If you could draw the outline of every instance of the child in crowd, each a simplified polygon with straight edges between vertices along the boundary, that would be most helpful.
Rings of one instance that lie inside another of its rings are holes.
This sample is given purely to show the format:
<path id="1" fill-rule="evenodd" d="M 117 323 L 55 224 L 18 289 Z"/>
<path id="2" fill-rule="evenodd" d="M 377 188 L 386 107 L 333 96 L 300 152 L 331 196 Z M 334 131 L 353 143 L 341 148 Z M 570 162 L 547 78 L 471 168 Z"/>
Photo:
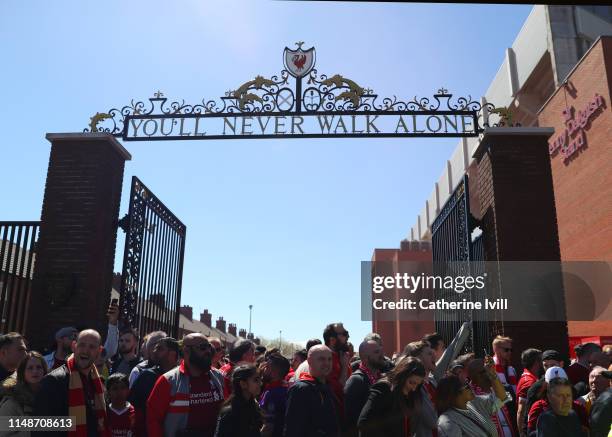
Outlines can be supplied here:
<path id="1" fill-rule="evenodd" d="M 135 412 L 134 408 L 127 400 L 129 393 L 129 383 L 128 376 L 120 373 L 116 373 L 109 376 L 106 382 L 106 386 L 109 399 L 109 404 L 107 410 L 109 430 L 112 437 L 131 437 L 134 435 L 135 423 Z"/>

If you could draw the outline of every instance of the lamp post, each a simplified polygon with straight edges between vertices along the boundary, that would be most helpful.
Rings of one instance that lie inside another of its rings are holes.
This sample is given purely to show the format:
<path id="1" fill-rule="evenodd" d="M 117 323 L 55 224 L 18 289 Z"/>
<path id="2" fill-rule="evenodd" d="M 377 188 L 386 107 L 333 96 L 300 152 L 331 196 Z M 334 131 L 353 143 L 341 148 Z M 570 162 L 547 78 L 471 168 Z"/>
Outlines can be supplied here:
<path id="1" fill-rule="evenodd" d="M 251 328 L 252 316 L 252 311 L 253 305 L 249 305 L 249 334 L 253 333 L 252 332 Z"/>

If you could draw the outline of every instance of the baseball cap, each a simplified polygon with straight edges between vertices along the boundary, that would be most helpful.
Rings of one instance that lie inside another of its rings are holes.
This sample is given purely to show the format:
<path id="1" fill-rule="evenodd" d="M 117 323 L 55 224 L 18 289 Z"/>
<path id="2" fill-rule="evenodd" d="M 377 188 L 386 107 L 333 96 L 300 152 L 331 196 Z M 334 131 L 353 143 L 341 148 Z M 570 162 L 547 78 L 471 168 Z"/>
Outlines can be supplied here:
<path id="1" fill-rule="evenodd" d="M 546 370 L 545 376 L 545 380 L 548 384 L 552 379 L 559 378 L 568 379 L 568 377 L 566 373 L 563 368 L 556 366 L 554 366 Z"/>
<path id="2" fill-rule="evenodd" d="M 547 360 L 564 361 L 561 355 L 558 351 L 554 350 L 547 350 L 542 353 L 542 359 L 543 361 Z"/>
<path id="3" fill-rule="evenodd" d="M 56 332 L 55 337 L 57 339 L 59 339 L 63 337 L 70 337 L 74 334 L 79 332 L 78 331 L 75 327 L 63 327 Z"/>

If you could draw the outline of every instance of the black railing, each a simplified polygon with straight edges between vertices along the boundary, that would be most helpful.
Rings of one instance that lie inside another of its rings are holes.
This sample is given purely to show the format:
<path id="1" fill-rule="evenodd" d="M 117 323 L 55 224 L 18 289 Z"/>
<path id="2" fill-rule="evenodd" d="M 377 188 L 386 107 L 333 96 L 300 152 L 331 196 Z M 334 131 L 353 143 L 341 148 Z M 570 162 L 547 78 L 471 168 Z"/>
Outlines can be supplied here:
<path id="1" fill-rule="evenodd" d="M 126 233 L 126 237 L 123 263 L 120 305 L 122 323 L 137 329 L 143 335 L 154 330 L 163 330 L 174 337 L 178 336 L 178 329 L 186 227 L 135 175 L 132 179 L 129 210 L 128 215 L 118 223 Z"/>
<path id="2" fill-rule="evenodd" d="M 481 236 L 472 241 L 473 221 L 470 214 L 469 195 L 469 177 L 465 175 L 443 207 L 441 211 L 432 224 L 432 254 L 434 265 L 434 274 L 442 276 L 453 275 L 475 275 L 484 269 L 484 253 Z M 443 336 L 448 345 L 460 328 L 463 322 L 468 321 L 472 323 L 472 335 L 466 349 L 472 351 L 478 356 L 482 356 L 484 348 L 490 349 L 490 336 L 488 323 L 478 316 L 471 310 L 459 311 L 437 311 L 435 315 L 436 330 Z M 448 301 L 457 301 L 465 297 L 452 290 L 435 290 L 436 299 L 444 299 Z"/>
<path id="3" fill-rule="evenodd" d="M 36 221 L 18 221 L 12 222 L 2 221 L 0 225 L 0 333 L 15 331 L 24 333 L 27 320 L 27 309 L 30 298 L 32 280 L 36 258 L 36 246 L 40 222 Z"/>

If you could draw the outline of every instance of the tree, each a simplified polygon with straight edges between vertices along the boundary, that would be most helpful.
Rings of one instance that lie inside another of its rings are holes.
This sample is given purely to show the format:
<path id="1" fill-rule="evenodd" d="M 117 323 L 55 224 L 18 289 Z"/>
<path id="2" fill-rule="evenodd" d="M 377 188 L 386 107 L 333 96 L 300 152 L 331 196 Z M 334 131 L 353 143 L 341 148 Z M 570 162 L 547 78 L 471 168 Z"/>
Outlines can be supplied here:
<path id="1" fill-rule="evenodd" d="M 279 348 L 279 343 L 281 346 L 281 354 L 289 359 L 293 357 L 294 352 L 304 348 L 305 346 L 301 344 L 287 341 L 278 337 L 274 339 L 268 339 L 260 336 L 260 344 L 264 346 L 269 350 L 273 348 Z"/>

